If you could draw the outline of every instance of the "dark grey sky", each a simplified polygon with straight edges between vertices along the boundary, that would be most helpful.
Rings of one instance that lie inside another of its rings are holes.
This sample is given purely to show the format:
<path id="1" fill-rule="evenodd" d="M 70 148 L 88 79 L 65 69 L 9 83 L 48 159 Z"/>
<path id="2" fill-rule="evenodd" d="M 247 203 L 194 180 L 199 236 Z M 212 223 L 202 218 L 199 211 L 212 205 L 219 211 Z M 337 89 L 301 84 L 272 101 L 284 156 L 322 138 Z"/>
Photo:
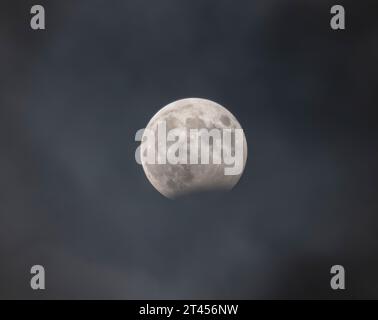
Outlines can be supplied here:
<path id="1" fill-rule="evenodd" d="M 377 185 L 378 171 L 377 124 L 378 22 L 376 1 L 336 1 L 347 10 L 347 30 L 335 33 L 329 26 L 331 1 L 271 0 L 267 1 L 151 0 L 10 1 L 5 0 L 0 15 L 0 298 L 364 298 L 378 298 L 378 198 Z M 155 191 L 134 159 L 136 130 L 144 127 L 157 110 L 172 101 L 187 97 L 207 98 L 226 106 L 242 124 L 248 141 L 249 157 L 244 175 L 234 190 L 227 194 L 198 195 L 175 201 L 168 200 Z M 347 291 L 333 293 L 329 286 L 330 266 L 341 263 L 347 271 Z M 36 3 L 45 5 L 47 31 L 35 32 L 29 28 L 30 7 Z M 46 269 L 46 291 L 41 293 L 29 289 L 30 266 L 41 263 Z"/>

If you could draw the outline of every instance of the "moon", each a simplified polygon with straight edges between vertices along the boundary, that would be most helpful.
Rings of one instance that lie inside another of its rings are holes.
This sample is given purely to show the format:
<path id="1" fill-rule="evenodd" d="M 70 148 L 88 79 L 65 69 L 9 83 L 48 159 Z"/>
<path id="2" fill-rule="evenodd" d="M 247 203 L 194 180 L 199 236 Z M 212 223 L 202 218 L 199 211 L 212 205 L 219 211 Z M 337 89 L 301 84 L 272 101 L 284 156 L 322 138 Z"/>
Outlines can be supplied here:
<path id="1" fill-rule="evenodd" d="M 172 199 L 197 192 L 223 190 L 231 190 L 238 182 L 244 170 L 247 157 L 247 144 L 245 136 L 243 131 L 242 136 L 243 153 L 241 173 L 231 175 L 225 175 L 225 168 L 230 166 L 223 163 L 214 163 L 204 164 L 198 161 L 198 164 L 184 163 L 171 164 L 167 162 L 163 164 L 156 163 L 152 164 L 147 161 L 145 156 L 145 152 L 141 151 L 141 162 L 147 178 L 157 191 L 166 197 Z M 173 102 L 164 107 L 155 114 L 149 122 L 146 129 L 158 136 L 158 124 L 164 122 L 166 125 L 166 132 L 172 129 L 186 130 L 195 129 L 229 129 L 233 130 L 242 128 L 240 124 L 230 111 L 219 104 L 209 100 L 198 98 L 188 98 Z M 147 140 L 143 133 L 142 144 L 147 144 L 140 150 L 145 150 L 157 146 L 157 137 L 155 141 Z M 210 150 L 210 160 L 214 149 L 212 147 L 215 142 L 210 140 L 208 145 Z M 174 142 L 167 141 L 167 149 Z M 236 151 L 233 145 L 232 152 Z"/>

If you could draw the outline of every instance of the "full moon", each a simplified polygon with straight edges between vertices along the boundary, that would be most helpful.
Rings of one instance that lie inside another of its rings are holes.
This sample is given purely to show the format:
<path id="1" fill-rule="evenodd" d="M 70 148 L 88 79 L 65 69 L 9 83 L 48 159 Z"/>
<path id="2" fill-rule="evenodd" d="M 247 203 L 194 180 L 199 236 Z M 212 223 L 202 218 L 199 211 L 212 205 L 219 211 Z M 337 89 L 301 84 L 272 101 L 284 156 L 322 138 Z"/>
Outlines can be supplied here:
<path id="1" fill-rule="evenodd" d="M 200 161 L 194 164 L 190 162 L 173 164 L 168 162 L 164 164 L 157 163 L 151 164 L 146 159 L 141 153 L 141 160 L 145 174 L 152 185 L 162 194 L 168 198 L 172 199 L 197 192 L 223 190 L 230 190 L 237 184 L 243 172 L 247 157 L 247 143 L 243 130 L 238 130 L 242 132 L 242 149 L 243 149 L 241 162 L 242 166 L 241 170 L 237 174 L 229 175 L 225 175 L 225 169 L 231 165 L 223 163 L 225 162 L 204 164 Z M 235 132 L 235 129 L 241 129 L 241 126 L 233 114 L 224 107 L 212 101 L 198 98 L 188 98 L 173 102 L 164 107 L 155 114 L 148 124 L 145 131 L 153 132 L 158 138 L 158 132 L 159 123 L 165 123 L 167 132 L 173 129 L 177 129 L 183 131 L 188 131 L 191 129 L 204 129 L 211 130 L 215 128 L 222 132 L 227 128 L 231 132 Z M 147 144 L 140 150 L 146 150 L 146 148 L 153 148 L 158 145 L 157 138 L 154 141 L 148 140 L 145 132 L 142 138 L 142 145 Z M 210 158 L 211 159 L 214 149 L 214 140 L 209 139 L 208 143 Z M 174 142 L 166 141 L 167 151 Z M 235 143 L 228 151 L 235 154 Z M 223 144 L 221 152 L 226 147 Z M 201 153 L 200 151 L 197 156 L 200 157 Z"/>

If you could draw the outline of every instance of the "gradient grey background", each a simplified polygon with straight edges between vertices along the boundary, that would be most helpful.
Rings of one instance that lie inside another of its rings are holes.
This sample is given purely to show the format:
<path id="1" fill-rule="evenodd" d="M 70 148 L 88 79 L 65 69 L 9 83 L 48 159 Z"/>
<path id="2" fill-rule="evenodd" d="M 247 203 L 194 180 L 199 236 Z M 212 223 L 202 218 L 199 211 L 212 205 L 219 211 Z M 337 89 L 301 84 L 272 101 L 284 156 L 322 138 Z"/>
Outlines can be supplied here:
<path id="1" fill-rule="evenodd" d="M 378 298 L 378 165 L 377 137 L 378 1 L 261 0 L 257 1 L 132 0 L 6 1 L 1 2 L 0 24 L 0 298 L 117 298 L 199 298 Z M 241 121 L 248 141 L 249 157 L 244 175 L 234 190 L 227 194 L 199 195 L 176 201 L 165 200 L 148 182 L 141 167 L 134 160 L 136 130 L 144 127 L 157 110 L 172 101 L 187 97 L 209 98 L 225 106 Z M 340 32 L 330 30 L 330 6 L 343 3 L 347 13 L 347 30 Z M 335 292 L 330 289 L 330 267 L 341 263 L 347 271 L 346 292 Z M 38 292 L 30 290 L 30 266 L 41 263 L 46 269 L 46 291 Z M 46 9 L 46 31 L 30 30 L 30 6 L 41 3 Z"/>

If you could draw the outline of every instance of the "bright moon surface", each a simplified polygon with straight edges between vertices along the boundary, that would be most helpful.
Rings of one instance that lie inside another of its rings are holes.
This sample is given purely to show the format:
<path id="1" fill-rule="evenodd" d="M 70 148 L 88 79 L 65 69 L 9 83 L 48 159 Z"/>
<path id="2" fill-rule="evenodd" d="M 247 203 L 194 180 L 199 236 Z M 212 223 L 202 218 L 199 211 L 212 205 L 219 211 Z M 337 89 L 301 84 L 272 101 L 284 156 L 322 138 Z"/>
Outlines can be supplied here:
<path id="1" fill-rule="evenodd" d="M 237 184 L 243 172 L 247 157 L 247 143 L 243 132 L 242 140 L 243 148 L 242 168 L 240 174 L 230 175 L 224 175 L 224 169 L 229 165 L 225 165 L 223 161 L 219 164 L 214 164 L 211 160 L 209 164 L 201 164 L 200 160 L 198 164 L 171 164 L 167 162 L 166 164 L 150 164 L 141 156 L 143 168 L 147 177 L 150 182 L 160 193 L 169 198 L 173 199 L 180 196 L 196 192 L 220 190 L 230 190 Z M 241 129 L 241 126 L 235 117 L 224 107 L 212 101 L 198 98 L 189 98 L 176 101 L 169 104 L 156 113 L 145 128 L 153 131 L 157 137 L 158 124 L 162 122 L 166 122 L 166 129 L 168 133 L 170 129 L 179 128 L 183 130 L 196 129 Z M 157 144 L 156 141 L 143 142 L 150 143 L 152 147 Z M 173 142 L 167 141 L 167 151 Z M 210 148 L 210 159 L 212 159 L 212 148 Z M 212 146 L 211 139 L 209 144 Z M 142 138 L 146 141 L 145 136 Z"/>

